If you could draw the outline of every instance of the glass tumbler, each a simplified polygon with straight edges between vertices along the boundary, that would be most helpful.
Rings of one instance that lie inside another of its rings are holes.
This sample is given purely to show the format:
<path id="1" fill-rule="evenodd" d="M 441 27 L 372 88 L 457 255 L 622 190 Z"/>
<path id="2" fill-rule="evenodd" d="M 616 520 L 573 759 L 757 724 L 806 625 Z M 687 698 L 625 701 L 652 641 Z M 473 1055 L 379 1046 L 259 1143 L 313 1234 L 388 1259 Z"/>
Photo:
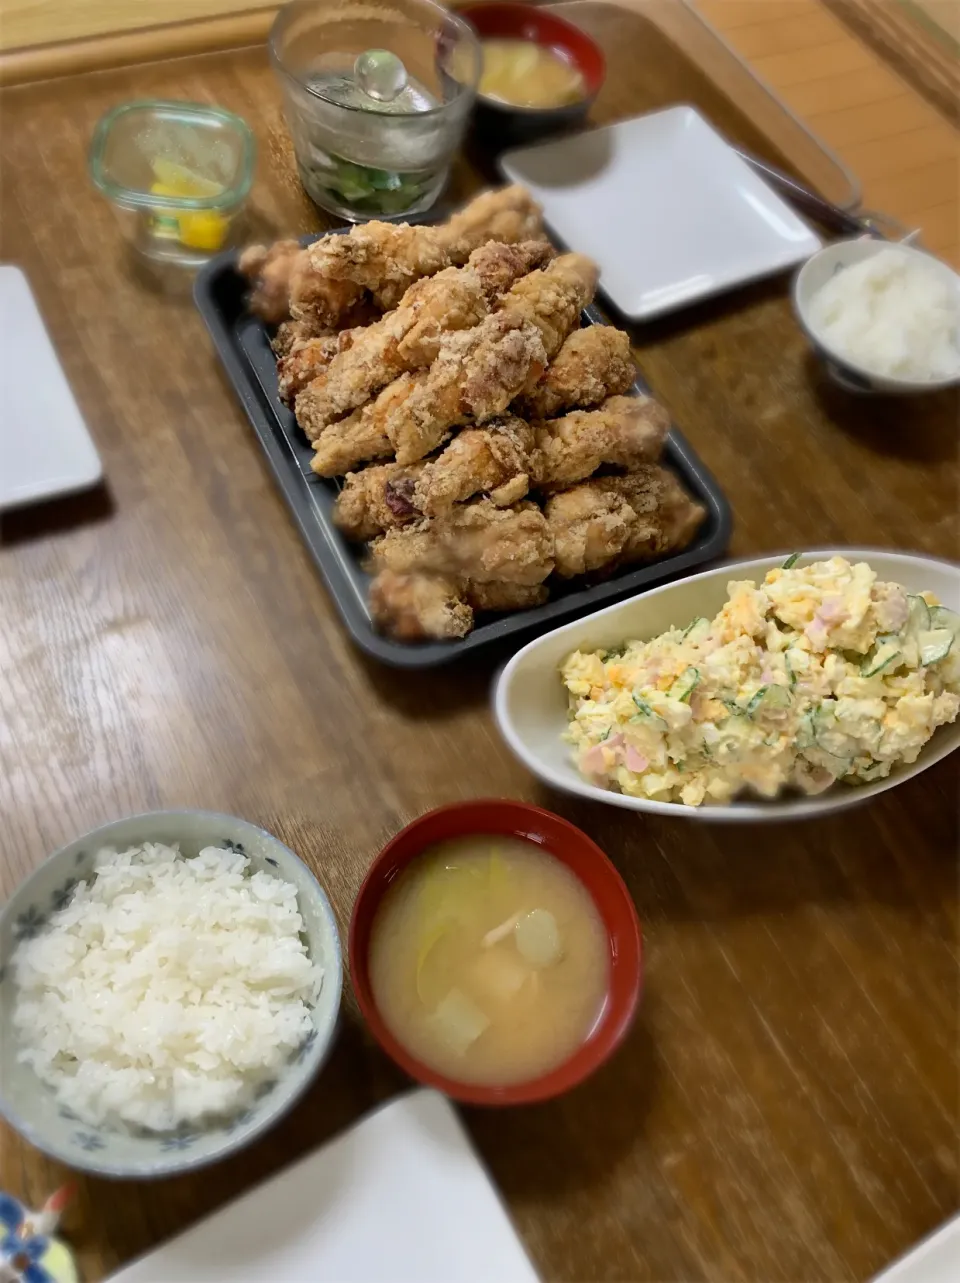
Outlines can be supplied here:
<path id="1" fill-rule="evenodd" d="M 280 8 L 269 38 L 270 56 L 283 91 L 285 112 L 303 185 L 315 203 L 349 221 L 414 215 L 430 207 L 443 187 L 453 154 L 462 139 L 474 99 L 481 66 L 480 45 L 471 25 L 432 0 L 290 0 Z M 353 74 L 357 56 L 370 50 L 387 51 L 400 59 L 406 72 L 406 86 L 392 100 L 383 102 L 366 94 Z"/>

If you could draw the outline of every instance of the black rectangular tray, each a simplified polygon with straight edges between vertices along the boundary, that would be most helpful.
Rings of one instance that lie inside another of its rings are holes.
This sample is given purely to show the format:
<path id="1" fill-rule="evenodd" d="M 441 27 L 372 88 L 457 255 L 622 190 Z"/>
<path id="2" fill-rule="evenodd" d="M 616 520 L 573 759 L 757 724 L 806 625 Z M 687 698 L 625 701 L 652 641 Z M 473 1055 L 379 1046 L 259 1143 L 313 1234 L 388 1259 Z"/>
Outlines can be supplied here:
<path id="1" fill-rule="evenodd" d="M 598 583 L 551 583 L 551 598 L 545 605 L 507 614 L 486 616 L 464 639 L 413 644 L 396 642 L 374 631 L 367 600 L 370 577 L 363 568 L 364 546 L 349 543 L 333 524 L 332 511 L 340 484 L 316 476 L 309 466 L 314 453 L 290 411 L 279 399 L 275 360 L 264 324 L 246 309 L 247 283 L 237 270 L 237 253 L 229 250 L 210 261 L 199 273 L 194 288 L 195 301 L 293 516 L 355 643 L 375 659 L 396 667 L 419 668 L 443 664 L 504 639 L 539 632 L 678 575 L 724 554 L 732 525 L 729 506 L 719 486 L 679 431 L 672 429 L 664 451 L 664 461 L 677 474 L 689 492 L 707 508 L 707 516 L 694 543 L 679 553 L 650 564 L 629 568 Z M 591 306 L 583 314 L 583 324 L 603 323 L 601 312 Z M 639 374 L 634 387 L 639 394 L 650 392 Z M 304 245 L 317 238 L 307 235 Z"/>

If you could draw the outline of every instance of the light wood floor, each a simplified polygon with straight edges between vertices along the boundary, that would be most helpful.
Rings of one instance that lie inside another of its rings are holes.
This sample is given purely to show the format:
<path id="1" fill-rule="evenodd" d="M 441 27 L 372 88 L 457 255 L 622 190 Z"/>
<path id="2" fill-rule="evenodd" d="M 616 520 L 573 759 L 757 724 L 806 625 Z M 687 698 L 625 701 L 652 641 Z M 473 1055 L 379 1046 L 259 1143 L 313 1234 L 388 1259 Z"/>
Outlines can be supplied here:
<path id="1" fill-rule="evenodd" d="M 863 185 L 865 205 L 890 214 L 911 227 L 921 227 L 925 246 L 960 266 L 960 133 L 817 0 L 693 0 L 701 14 L 774 90 L 856 174 Z"/>

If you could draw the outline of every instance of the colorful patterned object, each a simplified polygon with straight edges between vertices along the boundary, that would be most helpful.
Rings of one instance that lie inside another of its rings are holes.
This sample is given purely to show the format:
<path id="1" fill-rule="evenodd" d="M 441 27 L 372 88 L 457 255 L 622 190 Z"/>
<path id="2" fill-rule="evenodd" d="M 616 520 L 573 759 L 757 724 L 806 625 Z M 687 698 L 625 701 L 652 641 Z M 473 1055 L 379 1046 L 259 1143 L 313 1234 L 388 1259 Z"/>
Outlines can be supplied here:
<path id="1" fill-rule="evenodd" d="M 64 1186 L 48 1199 L 39 1212 L 32 1212 L 12 1196 L 0 1192 L 0 1283 L 78 1283 L 79 1277 L 74 1259 L 68 1248 L 52 1235 L 72 1194 L 72 1187 Z"/>

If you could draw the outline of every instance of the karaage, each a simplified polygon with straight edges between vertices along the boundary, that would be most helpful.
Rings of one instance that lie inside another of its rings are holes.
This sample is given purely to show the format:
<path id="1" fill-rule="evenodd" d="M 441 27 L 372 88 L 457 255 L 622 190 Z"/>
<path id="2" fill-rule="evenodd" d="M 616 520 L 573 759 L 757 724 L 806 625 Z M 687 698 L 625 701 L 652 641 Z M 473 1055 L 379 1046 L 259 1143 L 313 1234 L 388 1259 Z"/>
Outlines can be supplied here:
<path id="1" fill-rule="evenodd" d="M 532 391 L 518 400 L 514 407 L 518 414 L 535 419 L 553 418 L 567 409 L 592 407 L 604 401 L 607 397 L 628 392 L 636 377 L 636 369 L 631 353 L 629 336 L 609 325 L 592 325 L 573 332 L 564 342 L 555 358 Z"/>
<path id="2" fill-rule="evenodd" d="M 604 465 L 629 469 L 658 459 L 671 424 L 664 407 L 648 396 L 616 396 L 607 399 L 598 409 L 572 411 L 559 418 L 542 421 L 534 425 L 536 442 L 530 465 L 532 482 L 539 489 L 547 491 L 561 490 L 590 476 Z"/>

